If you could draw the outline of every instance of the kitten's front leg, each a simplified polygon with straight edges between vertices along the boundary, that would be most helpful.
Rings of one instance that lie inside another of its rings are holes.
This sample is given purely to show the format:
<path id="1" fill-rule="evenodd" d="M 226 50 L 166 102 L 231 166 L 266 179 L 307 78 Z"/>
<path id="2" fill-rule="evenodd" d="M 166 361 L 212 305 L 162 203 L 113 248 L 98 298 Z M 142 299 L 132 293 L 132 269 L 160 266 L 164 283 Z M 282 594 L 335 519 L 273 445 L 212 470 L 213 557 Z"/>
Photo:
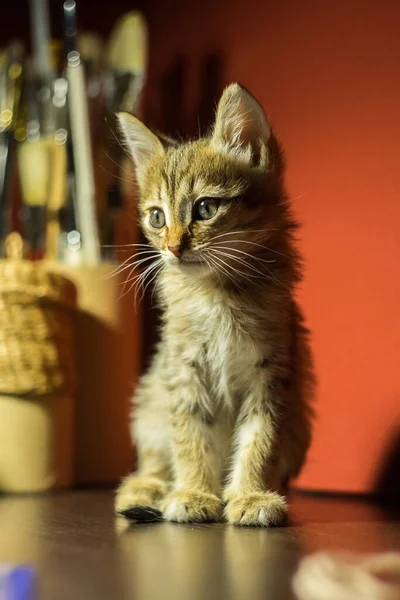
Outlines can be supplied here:
<path id="1" fill-rule="evenodd" d="M 278 493 L 279 483 L 276 479 L 276 470 L 279 428 L 277 403 L 284 397 L 284 390 L 280 380 L 272 380 L 260 372 L 255 378 L 253 385 L 240 410 L 235 431 L 235 448 L 228 486 L 224 492 L 224 498 L 227 502 L 225 509 L 225 515 L 229 523 L 237 525 L 264 526 L 277 526 L 283 524 L 287 516 L 287 505 L 284 497 Z"/>
<path id="2" fill-rule="evenodd" d="M 160 504 L 165 519 L 178 522 L 195 522 L 219 520 L 222 516 L 223 506 L 220 494 L 221 459 L 219 446 L 219 425 L 215 421 L 214 411 L 198 366 L 194 364 L 180 366 L 179 376 L 169 382 L 171 419 L 173 434 L 172 445 L 175 482 L 174 490 Z"/>

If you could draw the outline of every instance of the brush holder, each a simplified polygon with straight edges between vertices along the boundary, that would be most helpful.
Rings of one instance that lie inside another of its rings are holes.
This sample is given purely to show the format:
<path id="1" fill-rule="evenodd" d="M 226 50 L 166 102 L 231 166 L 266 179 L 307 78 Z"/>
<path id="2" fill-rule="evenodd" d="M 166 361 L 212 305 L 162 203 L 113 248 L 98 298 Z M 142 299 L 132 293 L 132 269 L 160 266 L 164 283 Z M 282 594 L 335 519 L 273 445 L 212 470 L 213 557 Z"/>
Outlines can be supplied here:
<path id="1" fill-rule="evenodd" d="M 43 264 L 22 260 L 22 247 L 17 234 L 8 240 L 8 259 L 0 260 L 0 491 L 13 492 L 33 492 L 42 491 L 55 487 L 68 487 L 73 481 L 74 414 L 74 396 L 77 384 L 75 357 L 75 327 L 76 289 L 73 283 L 62 275 L 48 271 Z"/>
<path id="2" fill-rule="evenodd" d="M 75 284 L 78 295 L 78 304 L 76 328 L 78 378 L 76 413 L 75 450 L 75 474 L 77 485 L 115 484 L 134 467 L 134 455 L 129 429 L 129 420 L 134 387 L 139 375 L 141 363 L 141 334 L 140 311 L 132 291 L 124 295 L 123 286 L 127 273 L 115 273 L 117 264 L 105 263 L 91 265 L 69 265 L 65 263 L 48 264 L 48 270 L 59 272 Z"/>

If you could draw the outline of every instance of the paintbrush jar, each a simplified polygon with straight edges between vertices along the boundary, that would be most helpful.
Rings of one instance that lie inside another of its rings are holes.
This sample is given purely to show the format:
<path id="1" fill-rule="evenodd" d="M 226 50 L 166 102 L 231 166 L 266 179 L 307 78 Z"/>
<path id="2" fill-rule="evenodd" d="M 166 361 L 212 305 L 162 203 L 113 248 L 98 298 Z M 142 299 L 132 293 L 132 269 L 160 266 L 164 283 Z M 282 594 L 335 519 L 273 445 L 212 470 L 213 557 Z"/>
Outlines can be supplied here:
<path id="1" fill-rule="evenodd" d="M 54 263 L 49 269 L 56 270 L 74 283 L 78 294 L 78 305 L 76 327 L 78 379 L 79 383 L 77 390 L 75 444 L 75 474 L 77 485 L 103 485 L 114 484 L 134 468 L 134 456 L 129 430 L 129 423 L 134 387 L 139 375 L 141 364 L 141 330 L 139 305 L 129 285 L 124 288 L 126 272 L 119 273 L 116 264 L 104 262 L 100 264 L 69 265 L 65 263 Z"/>
<path id="2" fill-rule="evenodd" d="M 60 274 L 49 272 L 43 264 L 22 260 L 11 251 L 8 259 L 0 260 L 0 492 L 37 492 L 56 487 L 68 487 L 73 483 L 74 467 L 74 442 L 75 394 L 77 386 L 76 364 L 75 328 L 77 299 L 75 285 L 67 278 Z"/>

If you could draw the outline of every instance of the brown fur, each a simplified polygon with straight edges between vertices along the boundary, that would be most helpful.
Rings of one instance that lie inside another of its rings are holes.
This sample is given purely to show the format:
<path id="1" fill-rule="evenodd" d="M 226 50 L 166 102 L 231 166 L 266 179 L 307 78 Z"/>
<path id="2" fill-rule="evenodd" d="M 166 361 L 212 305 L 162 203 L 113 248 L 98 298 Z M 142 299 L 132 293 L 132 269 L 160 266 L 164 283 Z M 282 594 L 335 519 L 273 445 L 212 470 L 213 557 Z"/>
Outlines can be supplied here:
<path id="1" fill-rule="evenodd" d="M 215 126 L 209 138 L 181 144 L 162 142 L 133 116 L 119 116 L 128 148 L 135 162 L 141 195 L 139 206 L 143 229 L 159 262 L 148 270 L 149 279 L 157 274 L 157 291 L 164 313 L 161 337 L 153 363 L 136 392 L 133 416 L 133 436 L 139 452 L 139 472 L 127 478 L 117 492 L 116 509 L 121 512 L 137 507 L 159 510 L 166 519 L 178 521 L 219 520 L 223 514 L 230 524 L 276 526 L 286 520 L 286 501 L 280 493 L 289 479 L 299 474 L 310 442 L 312 410 L 310 406 L 313 384 L 307 332 L 293 294 L 300 277 L 299 260 L 292 236 L 296 226 L 282 184 L 283 157 L 259 104 L 249 93 L 235 84 L 226 89 L 219 104 Z M 205 198 L 218 199 L 217 213 L 206 221 L 198 218 L 198 203 Z M 150 217 L 155 208 L 165 216 L 165 225 L 156 229 Z M 168 250 L 179 248 L 179 257 Z"/>

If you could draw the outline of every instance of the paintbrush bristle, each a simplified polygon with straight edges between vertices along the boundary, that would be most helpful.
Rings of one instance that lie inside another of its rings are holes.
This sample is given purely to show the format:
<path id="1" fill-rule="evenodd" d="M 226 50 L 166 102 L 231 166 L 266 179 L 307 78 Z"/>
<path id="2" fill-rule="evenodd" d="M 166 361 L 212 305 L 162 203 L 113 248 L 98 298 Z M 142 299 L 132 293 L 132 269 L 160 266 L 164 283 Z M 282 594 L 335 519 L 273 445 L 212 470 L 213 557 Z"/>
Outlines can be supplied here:
<path id="1" fill-rule="evenodd" d="M 88 32 L 80 35 L 78 40 L 78 44 L 79 50 L 83 59 L 92 61 L 99 62 L 102 54 L 103 41 L 101 37 L 94 33 Z"/>
<path id="2" fill-rule="evenodd" d="M 19 147 L 18 156 L 19 173 L 24 203 L 29 206 L 45 206 L 48 200 L 50 171 L 51 167 L 51 158 L 48 138 L 40 138 L 40 139 L 21 143 Z"/>
<path id="3" fill-rule="evenodd" d="M 108 66 L 120 72 L 130 72 L 134 73 L 146 71 L 147 66 L 148 40 L 147 23 L 142 13 L 138 11 L 132 11 L 122 16 L 116 23 L 111 34 L 108 47 L 108 54 L 107 58 Z"/>

